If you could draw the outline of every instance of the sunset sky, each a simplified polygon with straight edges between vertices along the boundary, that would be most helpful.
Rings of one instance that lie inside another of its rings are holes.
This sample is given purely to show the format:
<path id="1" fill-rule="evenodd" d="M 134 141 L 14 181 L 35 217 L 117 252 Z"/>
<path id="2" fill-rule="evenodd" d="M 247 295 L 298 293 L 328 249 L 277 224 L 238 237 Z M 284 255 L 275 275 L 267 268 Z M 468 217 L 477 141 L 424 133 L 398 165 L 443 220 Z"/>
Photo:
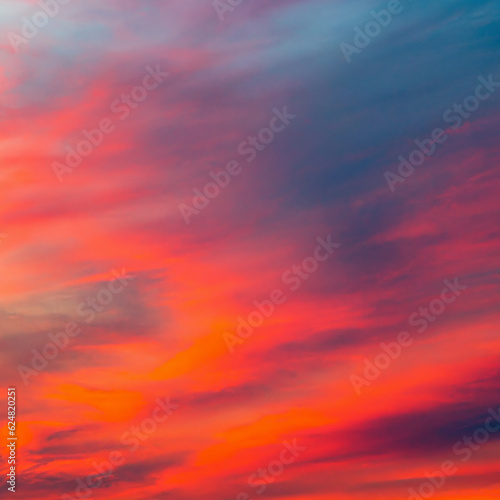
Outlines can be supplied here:
<path id="1" fill-rule="evenodd" d="M 493 0 L 400 0 L 397 14 L 379 18 L 396 0 L 226 0 L 45 0 L 47 15 L 37 0 L 0 0 L 0 376 L 4 393 L 0 418 L 2 498 L 64 500 L 87 498 L 106 500 L 391 500 L 431 498 L 446 500 L 480 500 L 500 497 L 500 431 L 490 431 L 484 443 L 463 444 L 500 413 L 500 139 L 500 3 Z M 16 494 L 6 490 L 7 389 L 11 386 L 17 389 Z M 438 488 L 429 480 L 448 460 L 457 467 Z M 378 33 L 364 42 L 368 22 Z M 413 168 L 409 157 L 424 161 Z"/>

